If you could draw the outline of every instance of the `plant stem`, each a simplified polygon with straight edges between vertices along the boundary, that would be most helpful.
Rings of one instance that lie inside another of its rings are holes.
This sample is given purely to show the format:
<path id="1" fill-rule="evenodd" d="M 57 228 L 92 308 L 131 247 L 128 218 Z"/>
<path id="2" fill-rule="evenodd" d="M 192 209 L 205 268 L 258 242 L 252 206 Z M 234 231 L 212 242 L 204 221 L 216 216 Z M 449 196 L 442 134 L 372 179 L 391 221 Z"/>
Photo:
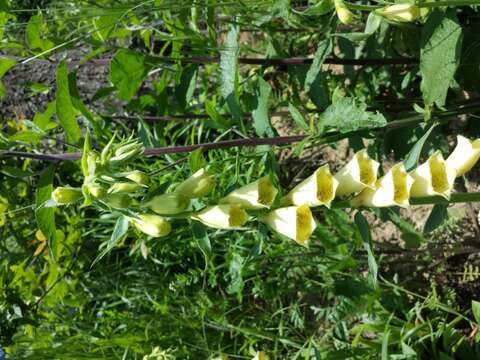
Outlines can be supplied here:
<path id="1" fill-rule="evenodd" d="M 445 197 L 437 196 L 410 198 L 410 205 L 414 206 L 444 204 L 461 203 L 480 202 L 480 192 L 468 192 L 464 193 L 453 193 L 448 201 Z M 331 208 L 338 208 L 342 209 L 347 208 L 351 208 L 350 200 L 341 200 L 332 204 Z"/>

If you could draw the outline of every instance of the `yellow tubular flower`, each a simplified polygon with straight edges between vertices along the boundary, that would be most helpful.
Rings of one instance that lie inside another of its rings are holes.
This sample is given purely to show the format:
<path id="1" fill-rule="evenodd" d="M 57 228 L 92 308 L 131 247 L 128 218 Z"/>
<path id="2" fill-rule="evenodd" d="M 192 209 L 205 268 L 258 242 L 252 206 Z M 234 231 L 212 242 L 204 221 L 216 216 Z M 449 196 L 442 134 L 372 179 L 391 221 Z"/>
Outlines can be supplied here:
<path id="1" fill-rule="evenodd" d="M 407 173 L 402 162 L 394 166 L 380 179 L 376 183 L 375 189 L 366 188 L 351 201 L 352 206 L 386 207 L 393 206 L 398 206 L 405 207 L 409 206 L 409 201 L 410 193 L 413 182 L 412 176 Z"/>
<path id="2" fill-rule="evenodd" d="M 414 180 L 411 190 L 411 196 L 413 197 L 430 196 L 439 195 L 449 199 L 456 175 L 456 170 L 447 164 L 440 151 L 436 151 L 426 162 L 420 165 L 410 173 Z"/>
<path id="3" fill-rule="evenodd" d="M 355 154 L 351 161 L 347 164 L 334 176 L 337 181 L 338 179 L 338 186 L 336 190 L 336 195 L 338 196 L 347 195 L 360 192 L 366 187 L 374 189 L 377 178 L 379 163 L 368 156 L 366 150 L 361 150 Z"/>
<path id="4" fill-rule="evenodd" d="M 269 360 L 269 357 L 262 351 L 260 351 L 256 353 L 255 356 L 252 360 Z"/>
<path id="5" fill-rule="evenodd" d="M 316 227 L 316 224 L 310 209 L 306 204 L 301 206 L 293 206 L 280 208 L 260 217 L 259 220 L 265 223 L 273 230 L 292 239 L 302 246 L 308 246 L 309 239 Z"/>
<path id="6" fill-rule="evenodd" d="M 249 217 L 245 210 L 238 206 L 227 204 L 221 204 L 223 205 L 210 206 L 191 216 L 192 219 L 199 221 L 210 227 L 220 229 L 232 229 L 239 228 L 242 226 L 248 221 Z"/>
<path id="7" fill-rule="evenodd" d="M 354 19 L 354 14 L 347 8 L 342 0 L 335 0 L 334 2 L 337 15 L 341 23 L 345 24 L 347 25 L 352 23 Z"/>
<path id="8" fill-rule="evenodd" d="M 398 22 L 412 22 L 416 20 L 420 17 L 421 13 L 420 8 L 413 4 L 404 3 L 402 4 L 396 4 L 385 7 L 376 11 L 376 13 L 390 20 Z"/>
<path id="9" fill-rule="evenodd" d="M 134 226 L 144 233 L 153 237 L 160 237 L 168 235 L 171 231 L 171 225 L 162 217 L 157 215 L 149 214 L 139 214 L 137 218 L 130 218 Z"/>
<path id="10" fill-rule="evenodd" d="M 336 191 L 339 184 L 338 180 L 334 178 L 330 172 L 328 165 L 324 165 L 316 170 L 312 175 L 297 185 L 287 194 L 283 200 L 283 204 L 288 205 L 298 205 L 298 206 L 306 204 L 310 207 L 325 205 L 329 207 L 335 196 Z"/>
<path id="11" fill-rule="evenodd" d="M 454 168 L 457 171 L 456 176 L 458 177 L 463 175 L 467 172 L 470 171 L 480 158 L 480 138 L 473 141 L 464 137 L 459 135 L 457 138 L 457 145 L 453 151 L 446 160 L 447 165 Z"/>
<path id="12" fill-rule="evenodd" d="M 51 196 L 52 198 L 57 204 L 64 205 L 70 204 L 75 202 L 82 198 L 83 196 L 82 192 L 80 188 L 66 187 L 58 187 L 52 192 Z"/>
<path id="13" fill-rule="evenodd" d="M 175 188 L 175 192 L 183 195 L 189 198 L 198 198 L 204 196 L 214 188 L 215 182 L 214 176 L 206 171 L 205 169 L 200 169 L 190 177 L 181 183 Z"/>
<path id="14" fill-rule="evenodd" d="M 237 189 L 230 193 L 219 201 L 221 203 L 236 204 L 246 209 L 252 209 L 269 208 L 272 204 L 278 192 L 278 191 L 273 185 L 267 175 L 258 180 Z"/>
<path id="15" fill-rule="evenodd" d="M 190 203 L 190 199 L 178 193 L 168 193 L 153 197 L 151 200 L 144 204 L 144 206 L 149 208 L 158 214 L 163 215 L 171 215 L 178 214 L 184 211 L 189 207 Z"/>

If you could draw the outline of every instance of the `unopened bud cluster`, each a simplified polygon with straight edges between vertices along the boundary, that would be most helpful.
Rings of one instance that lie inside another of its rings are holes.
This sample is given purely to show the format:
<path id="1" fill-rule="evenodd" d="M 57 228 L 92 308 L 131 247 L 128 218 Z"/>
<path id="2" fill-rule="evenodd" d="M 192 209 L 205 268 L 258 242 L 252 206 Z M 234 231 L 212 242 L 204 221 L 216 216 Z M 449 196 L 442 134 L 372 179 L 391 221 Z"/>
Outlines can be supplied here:
<path id="1" fill-rule="evenodd" d="M 246 223 L 255 218 L 273 230 L 306 246 L 316 226 L 311 207 L 329 206 L 336 197 L 348 197 L 352 207 L 366 206 L 371 207 L 409 206 L 409 198 L 416 197 L 441 196 L 449 200 L 453 187 L 455 178 L 468 172 L 480 158 L 480 139 L 473 141 L 458 135 L 456 147 L 446 160 L 439 151 L 434 152 L 427 160 L 412 171 L 407 171 L 402 162 L 394 165 L 382 177 L 378 178 L 379 163 L 369 157 L 365 149 L 357 152 L 349 162 L 335 174 L 331 173 L 328 165 L 321 166 L 282 197 L 277 199 L 279 192 L 267 175 L 237 189 L 217 201 L 215 205 L 206 206 L 197 211 L 192 211 L 192 200 L 206 196 L 215 186 L 215 175 L 202 168 L 187 179 L 172 187 L 169 192 L 152 196 L 146 196 L 149 179 L 146 174 L 137 170 L 127 171 L 122 168 L 143 152 L 143 146 L 135 141 L 129 140 L 114 147 L 112 142 L 99 154 L 93 151 L 87 155 L 88 170 L 82 188 L 58 187 L 52 194 L 52 199 L 59 205 L 69 204 L 84 198 L 87 204 L 97 202 L 101 207 L 122 212 L 128 211 L 131 224 L 144 233 L 153 237 L 167 236 L 172 230 L 167 217 L 182 217 L 198 221 L 209 227 L 226 230 L 243 228 Z"/>

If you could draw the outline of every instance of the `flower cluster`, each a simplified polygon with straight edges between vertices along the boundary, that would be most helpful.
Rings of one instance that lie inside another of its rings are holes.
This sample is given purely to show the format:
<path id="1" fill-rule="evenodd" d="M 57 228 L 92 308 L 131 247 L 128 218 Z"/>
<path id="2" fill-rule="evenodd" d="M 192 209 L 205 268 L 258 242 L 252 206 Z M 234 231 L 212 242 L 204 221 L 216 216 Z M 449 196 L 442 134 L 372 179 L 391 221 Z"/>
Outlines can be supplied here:
<path id="1" fill-rule="evenodd" d="M 143 148 L 138 142 L 130 140 L 115 147 L 110 144 L 99 154 L 91 150 L 86 158 L 85 180 L 82 188 L 58 187 L 51 195 L 56 204 L 68 204 L 84 198 L 87 205 L 95 200 L 105 207 L 127 213 L 132 224 L 141 231 L 153 237 L 167 236 L 172 230 L 166 217 L 186 217 L 210 227 L 223 230 L 242 229 L 247 222 L 255 218 L 273 230 L 306 246 L 316 226 L 311 207 L 329 206 L 336 197 L 349 197 L 351 207 L 365 206 L 370 207 L 409 206 L 410 197 L 441 196 L 449 200 L 452 191 L 455 178 L 464 174 L 471 169 L 480 158 L 480 139 L 473 141 L 459 135 L 457 146 L 446 160 L 438 150 L 415 169 L 408 173 L 403 163 L 394 164 L 382 177 L 378 178 L 379 163 L 369 157 L 365 149 L 357 152 L 349 162 L 333 176 L 328 165 L 323 165 L 281 198 L 277 199 L 279 192 L 267 175 L 233 191 L 217 201 L 215 205 L 207 206 L 197 211 L 192 211 L 192 200 L 206 196 L 215 186 L 215 175 L 202 168 L 187 179 L 173 187 L 169 192 L 151 197 L 146 201 L 144 195 L 149 180 L 147 175 L 139 171 L 120 171 L 120 167 L 143 152 Z"/>

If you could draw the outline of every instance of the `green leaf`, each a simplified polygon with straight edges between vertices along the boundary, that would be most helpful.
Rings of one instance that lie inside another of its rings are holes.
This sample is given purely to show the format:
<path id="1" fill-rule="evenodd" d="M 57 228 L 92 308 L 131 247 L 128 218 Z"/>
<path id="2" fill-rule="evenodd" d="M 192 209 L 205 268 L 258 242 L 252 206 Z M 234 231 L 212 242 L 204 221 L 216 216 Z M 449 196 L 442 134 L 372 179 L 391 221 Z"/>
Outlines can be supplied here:
<path id="1" fill-rule="evenodd" d="M 7 71 L 13 67 L 17 62 L 15 60 L 7 59 L 0 59 L 0 79 L 5 75 Z M 0 99 L 4 97 L 5 93 L 5 88 L 2 82 L 0 80 Z"/>
<path id="2" fill-rule="evenodd" d="M 406 156 L 404 162 L 405 170 L 410 171 L 416 167 L 418 163 L 425 143 L 428 138 L 433 130 L 436 126 L 436 124 L 435 124 L 430 127 L 420 139 L 414 145 Z"/>
<path id="3" fill-rule="evenodd" d="M 75 110 L 72 104 L 69 90 L 68 71 L 66 62 L 63 59 L 57 67 L 56 80 L 57 89 L 56 94 L 56 110 L 57 116 L 66 133 L 66 141 L 75 145 L 80 140 L 81 136 L 80 128 L 76 120 Z"/>
<path id="4" fill-rule="evenodd" d="M 56 101 L 52 101 L 48 103 L 47 108 L 44 113 L 38 112 L 36 113 L 34 117 L 33 122 L 38 128 L 45 131 L 49 128 L 49 126 L 53 125 L 57 126 L 55 125 L 57 124 L 50 121 L 52 117 L 56 110 Z"/>
<path id="5" fill-rule="evenodd" d="M 201 223 L 197 221 L 192 221 L 191 224 L 192 234 L 196 241 L 198 246 L 202 252 L 204 256 L 206 265 L 207 264 L 212 252 L 210 240 L 207 232 L 205 226 Z"/>
<path id="6" fill-rule="evenodd" d="M 367 39 L 377 31 L 381 24 L 382 20 L 381 16 L 372 11 L 369 15 L 367 19 L 366 26 L 364 32 L 346 33 L 336 33 L 331 35 L 345 38 L 353 42 L 363 41 Z"/>
<path id="7" fill-rule="evenodd" d="M 96 258 L 91 265 L 92 267 L 99 261 L 114 248 L 117 244 L 124 236 L 127 233 L 129 225 L 129 221 L 128 217 L 124 216 L 120 216 L 117 220 L 113 231 L 111 237 L 107 243 L 105 248 Z"/>
<path id="8" fill-rule="evenodd" d="M 290 103 L 288 107 L 288 109 L 295 123 L 306 132 L 310 132 L 310 128 L 303 116 L 301 112 L 292 104 Z"/>
<path id="9" fill-rule="evenodd" d="M 13 15 L 8 13 L 8 9 L 2 6 L 2 2 L 6 0 L 2 0 L 1 2 L 0 0 L 0 41 L 3 40 L 4 32 L 5 29 L 7 24 L 10 20 L 16 20 L 16 17 Z"/>
<path id="10" fill-rule="evenodd" d="M 229 272 L 230 282 L 227 288 L 227 293 L 232 294 L 236 293 L 240 294 L 244 286 L 244 280 L 243 282 L 242 272 L 244 264 L 244 258 L 238 253 L 233 253 L 233 254 L 229 262 Z"/>
<path id="11" fill-rule="evenodd" d="M 181 74 L 180 81 L 178 85 L 175 90 L 177 101 L 184 110 L 187 107 L 193 95 L 196 85 L 196 81 L 198 70 L 198 65 L 193 64 L 188 66 L 183 69 Z"/>
<path id="12" fill-rule="evenodd" d="M 453 80 L 457 68 L 459 64 L 463 37 L 462 28 L 458 21 L 455 8 L 450 8 L 445 13 L 441 10 L 436 10 L 431 13 L 427 20 L 422 32 L 421 45 L 420 68 L 422 78 L 421 85 L 421 89 L 424 101 L 427 105 L 431 105 L 435 104 L 440 107 L 444 105 L 446 100 L 447 92 Z"/>
<path id="13" fill-rule="evenodd" d="M 85 136 L 82 154 L 81 162 L 81 166 L 82 172 L 84 177 L 88 177 L 90 175 L 89 171 L 88 162 L 88 156 L 91 150 L 91 139 L 90 132 L 87 127 L 86 135 Z"/>
<path id="14" fill-rule="evenodd" d="M 29 171 L 21 169 L 21 168 L 10 166 L 2 165 L 0 172 L 10 177 L 17 178 L 29 177 L 33 175 L 33 173 Z"/>
<path id="15" fill-rule="evenodd" d="M 79 90 L 77 86 L 77 72 L 72 72 L 68 75 L 69 85 L 69 91 L 72 103 L 73 106 L 87 119 L 97 135 L 101 135 L 101 130 L 100 126 L 95 119 L 91 112 L 84 103 L 80 95 Z"/>
<path id="16" fill-rule="evenodd" d="M 112 83 L 117 89 L 119 92 L 119 98 L 128 101 L 135 95 L 152 66 L 146 63 L 146 58 L 143 54 L 124 49 L 120 49 L 115 55 L 111 62 L 110 69 L 110 79 Z"/>
<path id="17" fill-rule="evenodd" d="M 253 122 L 253 126 L 257 135 L 263 137 L 261 136 L 266 136 L 271 137 L 275 135 L 274 131 L 271 126 L 268 114 L 268 103 L 271 92 L 272 91 L 270 86 L 263 78 L 258 78 L 257 85 L 255 91 L 255 102 L 254 107 L 252 111 Z"/>
<path id="18" fill-rule="evenodd" d="M 232 24 L 226 37 L 224 45 L 220 53 L 221 88 L 221 93 L 227 104 L 233 117 L 237 121 L 239 121 L 241 117 L 241 111 L 237 96 L 238 70 L 238 62 L 239 46 L 238 42 L 239 32 L 238 26 Z"/>
<path id="19" fill-rule="evenodd" d="M 321 114 L 319 121 L 320 132 L 323 132 L 325 128 L 332 128 L 336 129 L 342 133 L 350 132 L 363 129 L 374 128 L 379 128 L 386 125 L 386 118 L 380 113 L 375 113 L 365 110 L 368 108 L 364 102 L 357 105 L 355 99 L 347 97 L 344 97 L 339 99 L 327 108 L 324 113 Z"/>
<path id="20" fill-rule="evenodd" d="M 38 227 L 46 238 L 51 256 L 55 258 L 57 254 L 57 243 L 55 219 L 55 209 L 51 207 L 43 207 L 44 203 L 51 200 L 51 194 L 53 190 L 53 185 L 52 185 L 54 173 L 54 167 L 50 166 L 42 173 L 40 177 L 36 195 L 35 209 L 35 216 Z"/>
<path id="21" fill-rule="evenodd" d="M 44 52 L 54 47 L 55 45 L 52 41 L 48 39 L 49 31 L 47 24 L 40 13 L 31 17 L 25 29 L 26 41 L 30 49 L 37 52 Z"/>
<path id="22" fill-rule="evenodd" d="M 329 101 L 328 87 L 325 80 L 325 76 L 322 70 L 323 63 L 327 57 L 332 51 L 332 44 L 331 39 L 325 39 L 319 42 L 313 61 L 307 72 L 304 85 L 305 91 L 310 97 L 316 106 L 320 108 L 324 108 L 328 105 Z"/>
<path id="23" fill-rule="evenodd" d="M 395 224 L 401 232 L 401 239 L 405 241 L 406 246 L 410 248 L 415 248 L 426 242 L 426 240 L 422 233 L 417 230 L 411 223 L 401 218 L 396 212 L 391 209 L 384 209 L 387 215 L 388 220 Z"/>
<path id="24" fill-rule="evenodd" d="M 383 336 L 382 343 L 381 356 L 381 360 L 389 360 L 390 358 L 388 354 L 388 346 L 390 334 L 390 329 L 389 331 L 388 329 L 384 331 Z"/>
<path id="25" fill-rule="evenodd" d="M 424 233 L 428 233 L 433 231 L 441 225 L 448 217 L 448 213 L 447 208 L 448 208 L 448 204 L 435 204 L 431 211 L 429 216 L 427 219 L 423 229 Z"/>
<path id="26" fill-rule="evenodd" d="M 372 285 L 376 288 L 377 282 L 378 266 L 375 259 L 372 248 L 372 242 L 369 224 L 361 212 L 356 212 L 354 219 L 356 224 L 359 230 L 363 243 L 363 245 L 367 253 L 368 259 L 368 264 L 369 272 L 368 276 Z"/>
<path id="27" fill-rule="evenodd" d="M 302 12 L 292 9 L 293 11 L 305 16 L 320 16 L 325 15 L 332 12 L 334 9 L 334 1 L 332 0 L 320 0 L 306 10 Z"/>
<path id="28" fill-rule="evenodd" d="M 472 312 L 476 322 L 480 325 L 480 302 L 473 300 L 471 302 Z"/>

